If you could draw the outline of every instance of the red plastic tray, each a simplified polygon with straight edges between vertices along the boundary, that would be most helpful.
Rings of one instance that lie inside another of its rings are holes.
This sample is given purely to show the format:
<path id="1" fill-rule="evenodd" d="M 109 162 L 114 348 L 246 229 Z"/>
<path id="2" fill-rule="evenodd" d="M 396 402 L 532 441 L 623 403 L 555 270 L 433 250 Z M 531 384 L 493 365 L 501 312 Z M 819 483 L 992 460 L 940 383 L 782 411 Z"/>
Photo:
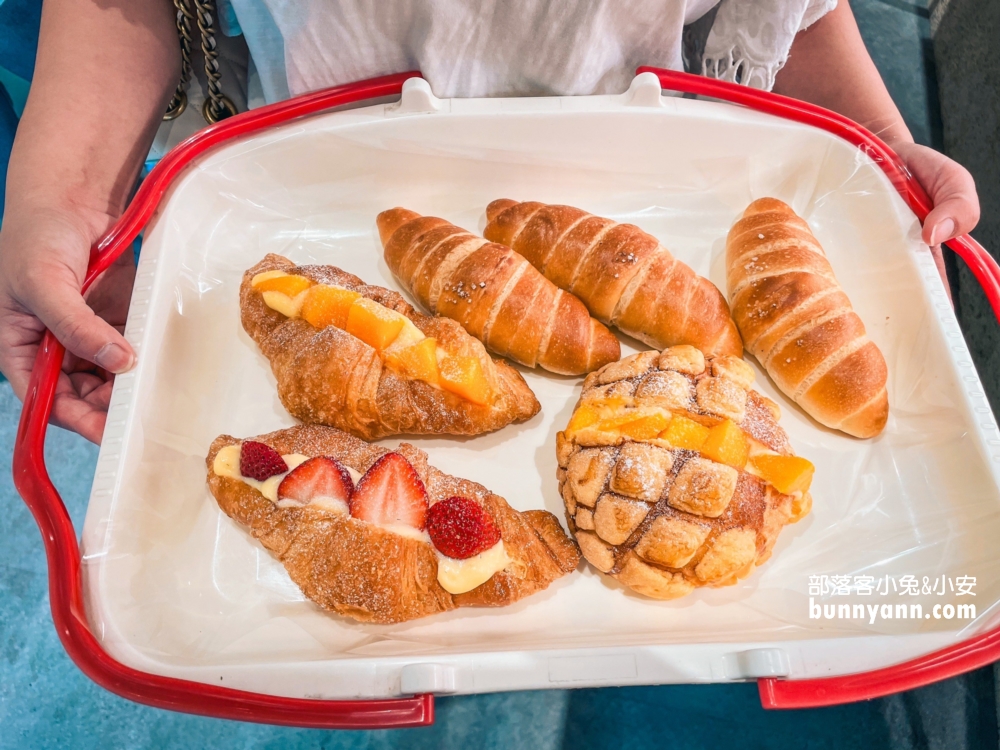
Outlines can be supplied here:
<path id="1" fill-rule="evenodd" d="M 49 478 L 44 459 L 44 440 L 65 348 L 47 331 L 37 355 L 22 412 L 13 457 L 14 482 L 42 532 L 48 563 L 51 607 L 54 624 L 68 655 L 86 675 L 106 689 L 134 701 L 166 709 L 244 721 L 324 728 L 387 728 L 433 724 L 433 695 L 381 700 L 322 701 L 277 697 L 155 675 L 135 670 L 109 657 L 89 629 L 83 601 L 80 553 L 75 530 L 61 498 Z M 120 219 L 92 249 L 84 290 L 126 250 L 149 220 L 170 184 L 193 159 L 222 143 L 334 107 L 399 94 L 404 81 L 421 74 L 410 72 L 339 86 L 241 114 L 204 129 L 168 153 L 147 178 Z M 873 698 L 923 685 L 980 667 L 1000 658 L 999 628 L 948 648 L 886 669 L 841 677 L 795 681 L 769 678 L 758 680 L 762 704 L 769 709 L 829 705 Z M 923 221 L 931 207 L 930 200 L 889 147 L 865 129 L 846 118 L 816 106 L 766 92 L 679 72 L 643 67 L 636 71 L 656 73 L 664 89 L 715 98 L 825 129 L 862 149 L 881 167 L 914 213 Z M 987 294 L 995 314 L 1000 321 L 1000 265 L 968 235 L 947 243 L 969 266 Z"/>

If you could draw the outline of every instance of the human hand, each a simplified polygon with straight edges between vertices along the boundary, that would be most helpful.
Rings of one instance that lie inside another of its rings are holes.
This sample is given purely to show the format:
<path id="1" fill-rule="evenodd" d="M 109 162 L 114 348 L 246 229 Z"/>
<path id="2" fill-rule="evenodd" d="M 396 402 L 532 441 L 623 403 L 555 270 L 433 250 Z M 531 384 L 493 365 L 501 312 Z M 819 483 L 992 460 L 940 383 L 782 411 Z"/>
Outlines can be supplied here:
<path id="1" fill-rule="evenodd" d="M 922 234 L 923 241 L 931 247 L 940 275 L 948 288 L 941 251 L 940 243 L 969 232 L 974 228 L 980 218 L 980 208 L 975 183 L 970 173 L 961 165 L 944 155 L 930 148 L 906 141 L 894 144 L 893 148 L 930 197 L 933 209 L 924 220 Z"/>
<path id="2" fill-rule="evenodd" d="M 42 334 L 47 327 L 67 349 L 57 387 L 52 412 L 52 422 L 78 433 L 96 443 L 100 442 L 106 419 L 114 373 L 125 372 L 134 365 L 135 354 L 122 335 L 135 271 L 131 253 L 126 253 L 89 289 L 86 301 L 80 291 L 86 272 L 92 243 L 113 221 L 108 215 L 82 217 L 65 210 L 40 209 L 8 212 L 0 229 L 0 369 L 9 380 L 16 395 L 23 401 Z"/>
<path id="3" fill-rule="evenodd" d="M 899 156 L 931 198 L 933 209 L 924 221 L 922 238 L 932 249 L 942 278 L 946 281 L 939 243 L 972 230 L 979 218 L 979 205 L 973 178 L 963 167 L 940 153 L 915 143 L 866 48 L 849 2 L 838 2 L 836 7 L 795 37 L 787 62 L 777 74 L 773 91 L 777 93 L 811 102 L 844 115 L 879 135 Z"/>

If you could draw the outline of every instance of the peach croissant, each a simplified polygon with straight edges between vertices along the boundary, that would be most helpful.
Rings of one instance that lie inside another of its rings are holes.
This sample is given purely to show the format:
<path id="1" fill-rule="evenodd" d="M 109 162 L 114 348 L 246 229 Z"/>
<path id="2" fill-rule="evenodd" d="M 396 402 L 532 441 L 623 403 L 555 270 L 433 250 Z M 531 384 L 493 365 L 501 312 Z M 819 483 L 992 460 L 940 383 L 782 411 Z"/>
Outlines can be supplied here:
<path id="1" fill-rule="evenodd" d="M 491 359 L 481 344 L 453 321 L 419 314 L 397 292 L 364 283 L 360 278 L 332 266 L 298 266 L 282 256 L 269 255 L 244 274 L 240 295 L 242 325 L 270 362 L 284 408 L 301 421 L 334 426 L 368 440 L 398 434 L 480 434 L 531 418 L 541 408 L 519 372 L 502 361 Z"/>

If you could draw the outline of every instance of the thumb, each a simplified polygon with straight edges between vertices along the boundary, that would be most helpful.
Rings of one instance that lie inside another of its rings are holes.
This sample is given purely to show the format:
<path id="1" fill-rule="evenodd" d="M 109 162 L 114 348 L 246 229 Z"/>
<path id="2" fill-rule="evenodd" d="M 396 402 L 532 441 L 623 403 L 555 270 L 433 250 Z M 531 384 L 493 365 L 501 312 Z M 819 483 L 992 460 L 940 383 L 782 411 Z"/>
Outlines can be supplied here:
<path id="1" fill-rule="evenodd" d="M 961 199 L 948 199 L 935 206 L 925 219 L 922 232 L 922 238 L 927 245 L 933 247 L 951 239 L 960 234 L 959 225 L 955 218 L 963 208 Z"/>
<path id="2" fill-rule="evenodd" d="M 972 230 L 978 222 L 980 212 L 978 198 L 974 182 L 968 172 L 955 164 L 953 169 L 943 169 L 940 174 L 940 181 L 930 195 L 935 205 L 924 221 L 922 237 L 929 246 L 934 246 Z"/>
<path id="3" fill-rule="evenodd" d="M 130 370 L 136 361 L 133 349 L 118 331 L 95 313 L 87 304 L 77 289 L 69 285 L 56 283 L 39 290 L 33 305 L 34 312 L 39 319 L 72 354 L 95 364 L 109 372 L 118 374 Z"/>

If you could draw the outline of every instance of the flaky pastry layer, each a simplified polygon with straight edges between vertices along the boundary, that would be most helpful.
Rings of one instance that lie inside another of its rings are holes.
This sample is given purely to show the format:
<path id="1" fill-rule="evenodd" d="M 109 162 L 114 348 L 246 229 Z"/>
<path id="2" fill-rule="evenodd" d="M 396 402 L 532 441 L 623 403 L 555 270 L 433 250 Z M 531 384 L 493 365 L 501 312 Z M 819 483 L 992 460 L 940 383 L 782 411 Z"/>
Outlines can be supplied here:
<path id="1" fill-rule="evenodd" d="M 290 576 L 308 598 L 323 608 L 363 622 L 396 623 L 468 606 L 502 607 L 542 590 L 577 567 L 580 555 L 575 544 L 565 533 L 554 515 L 542 510 L 517 512 L 502 498 L 475 482 L 448 475 L 429 465 L 424 451 L 403 442 L 397 450 L 413 465 L 425 485 L 431 504 L 455 495 L 469 498 L 480 504 L 498 525 L 510 564 L 481 585 L 466 593 L 451 595 L 437 581 L 437 555 L 430 544 L 342 514 L 309 506 L 280 508 L 247 483 L 213 473 L 216 454 L 225 446 L 240 444 L 241 440 L 224 434 L 213 442 L 207 457 L 208 487 L 223 511 L 243 527 L 283 564 Z M 247 439 L 263 442 L 282 454 L 327 455 L 362 473 L 389 450 L 365 442 L 336 429 L 319 426 L 298 426 Z"/>

